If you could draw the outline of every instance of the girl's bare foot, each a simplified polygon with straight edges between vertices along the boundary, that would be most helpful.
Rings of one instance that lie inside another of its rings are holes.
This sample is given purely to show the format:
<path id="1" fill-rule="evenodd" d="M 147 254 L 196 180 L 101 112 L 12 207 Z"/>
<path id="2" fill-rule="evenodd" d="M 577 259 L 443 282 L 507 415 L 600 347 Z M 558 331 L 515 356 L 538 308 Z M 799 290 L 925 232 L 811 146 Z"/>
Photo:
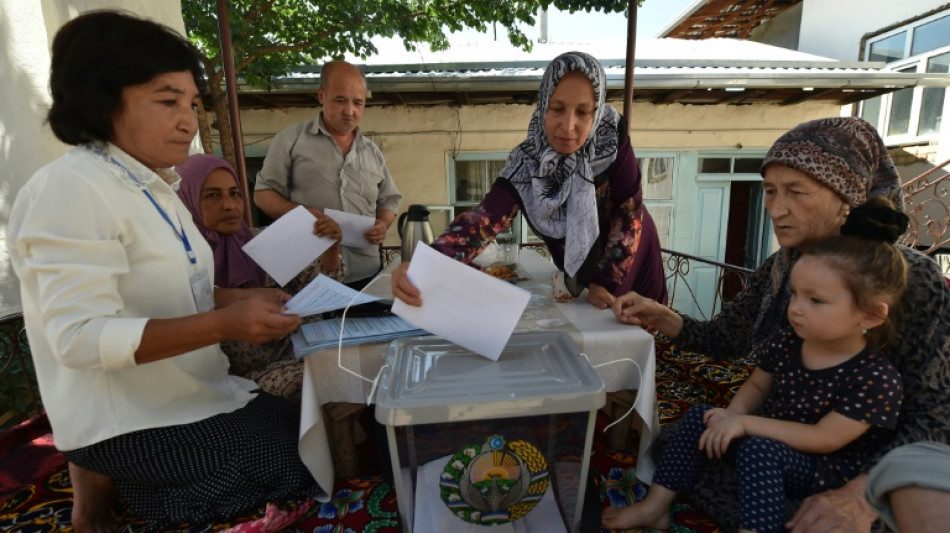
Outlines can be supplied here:
<path id="1" fill-rule="evenodd" d="M 73 528 L 78 533 L 111 533 L 117 531 L 117 523 L 112 511 L 117 495 L 111 478 L 107 476 L 81 467 L 70 462 L 68 466 L 69 474 L 73 489 L 73 506 L 71 516 Z"/>
<path id="2" fill-rule="evenodd" d="M 610 507 L 602 511 L 602 525 L 608 529 L 624 530 L 636 527 L 647 527 L 663 531 L 668 530 L 670 523 L 670 518 L 668 510 L 668 506 L 661 508 L 651 505 L 646 500 L 623 508 Z"/>

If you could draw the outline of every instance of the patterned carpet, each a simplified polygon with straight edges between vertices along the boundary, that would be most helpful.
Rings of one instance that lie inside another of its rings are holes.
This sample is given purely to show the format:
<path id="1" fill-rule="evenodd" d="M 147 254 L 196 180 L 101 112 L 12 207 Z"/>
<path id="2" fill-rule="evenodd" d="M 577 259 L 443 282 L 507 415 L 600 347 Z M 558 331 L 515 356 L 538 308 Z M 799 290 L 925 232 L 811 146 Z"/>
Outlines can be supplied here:
<path id="1" fill-rule="evenodd" d="M 52 448 L 44 418 L 18 429 L 23 438 L 20 442 L 15 442 L 16 431 L 6 431 L 0 439 L 0 498 L 9 496 L 0 507 L 0 532 L 73 532 L 70 520 L 72 490 L 62 457 Z M 379 475 L 337 480 L 332 500 L 324 505 L 313 501 L 269 504 L 253 513 L 228 523 L 195 526 L 183 525 L 173 530 L 193 532 L 218 531 L 242 531 L 259 533 L 277 531 L 320 533 L 395 532 L 400 530 L 395 494 L 391 485 Z M 658 407 L 662 425 L 678 419 L 692 403 L 725 404 L 749 373 L 746 364 L 731 365 L 658 342 L 657 381 Z M 643 498 L 647 488 L 635 478 L 635 453 L 622 450 L 606 450 L 601 439 L 597 439 L 591 465 L 601 505 L 625 505 Z M 670 531 L 678 533 L 712 533 L 720 531 L 711 521 L 693 508 L 688 501 L 680 500 L 672 508 L 673 525 Z M 129 533 L 144 531 L 144 524 L 130 511 L 121 516 L 122 523 L 118 531 Z M 371 455 L 376 454 L 371 445 L 363 445 L 359 453 Z M 601 414 L 597 425 L 602 427 L 610 421 Z M 635 441 L 628 449 L 636 450 Z"/>

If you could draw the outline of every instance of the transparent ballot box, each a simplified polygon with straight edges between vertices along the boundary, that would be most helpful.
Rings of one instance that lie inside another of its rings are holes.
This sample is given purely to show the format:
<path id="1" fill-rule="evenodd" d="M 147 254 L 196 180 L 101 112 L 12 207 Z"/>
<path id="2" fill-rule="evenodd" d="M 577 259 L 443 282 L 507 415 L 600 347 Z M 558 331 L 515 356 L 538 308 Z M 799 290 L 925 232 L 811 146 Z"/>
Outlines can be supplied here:
<path id="1" fill-rule="evenodd" d="M 504 531 L 553 533 L 579 530 L 589 465 L 596 411 L 605 404 L 605 385 L 565 332 L 515 332 L 497 361 L 491 361 L 438 337 L 400 339 L 392 342 L 379 382 L 375 419 L 386 427 L 395 488 L 404 531 L 422 533 L 439 531 L 499 533 Z"/>

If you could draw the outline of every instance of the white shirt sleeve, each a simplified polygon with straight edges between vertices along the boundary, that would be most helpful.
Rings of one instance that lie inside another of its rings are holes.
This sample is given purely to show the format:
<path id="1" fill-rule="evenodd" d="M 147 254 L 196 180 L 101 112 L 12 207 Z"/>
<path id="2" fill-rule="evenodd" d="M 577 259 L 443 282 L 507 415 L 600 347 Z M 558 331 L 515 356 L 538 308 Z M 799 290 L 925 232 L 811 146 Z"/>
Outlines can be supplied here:
<path id="1" fill-rule="evenodd" d="M 119 279 L 130 270 L 125 248 L 120 239 L 120 229 L 110 210 L 100 208 L 109 204 L 96 189 L 85 183 L 89 177 L 76 175 L 56 181 L 56 186 L 34 187 L 24 192 L 31 196 L 28 203 L 23 199 L 18 203 L 25 208 L 13 216 L 18 226 L 16 240 L 12 243 L 22 261 L 18 273 L 22 279 L 29 279 L 41 292 L 37 302 L 46 336 L 57 359 L 67 368 L 112 370 L 135 365 L 134 354 L 138 347 L 147 318 L 120 318 L 120 312 L 126 306 L 118 289 Z M 90 179 L 111 179 L 107 176 L 97 176 Z"/>

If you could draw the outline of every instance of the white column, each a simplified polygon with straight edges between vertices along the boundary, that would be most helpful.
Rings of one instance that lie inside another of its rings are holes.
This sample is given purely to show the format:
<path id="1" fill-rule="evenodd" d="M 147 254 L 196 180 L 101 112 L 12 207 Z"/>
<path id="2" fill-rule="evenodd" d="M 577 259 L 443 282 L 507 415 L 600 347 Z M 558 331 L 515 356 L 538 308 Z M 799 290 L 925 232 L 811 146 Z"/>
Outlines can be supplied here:
<path id="1" fill-rule="evenodd" d="M 5 95 L 0 100 L 0 316 L 20 310 L 19 286 L 9 262 L 5 232 L 10 209 L 18 191 L 37 169 L 66 152 L 70 148 L 56 139 L 44 121 L 50 103 L 49 88 L 50 44 L 58 28 L 66 21 L 85 11 L 114 8 L 123 9 L 165 24 L 184 34 L 180 0 L 70 0 L 0 0 L 0 94 Z"/>

